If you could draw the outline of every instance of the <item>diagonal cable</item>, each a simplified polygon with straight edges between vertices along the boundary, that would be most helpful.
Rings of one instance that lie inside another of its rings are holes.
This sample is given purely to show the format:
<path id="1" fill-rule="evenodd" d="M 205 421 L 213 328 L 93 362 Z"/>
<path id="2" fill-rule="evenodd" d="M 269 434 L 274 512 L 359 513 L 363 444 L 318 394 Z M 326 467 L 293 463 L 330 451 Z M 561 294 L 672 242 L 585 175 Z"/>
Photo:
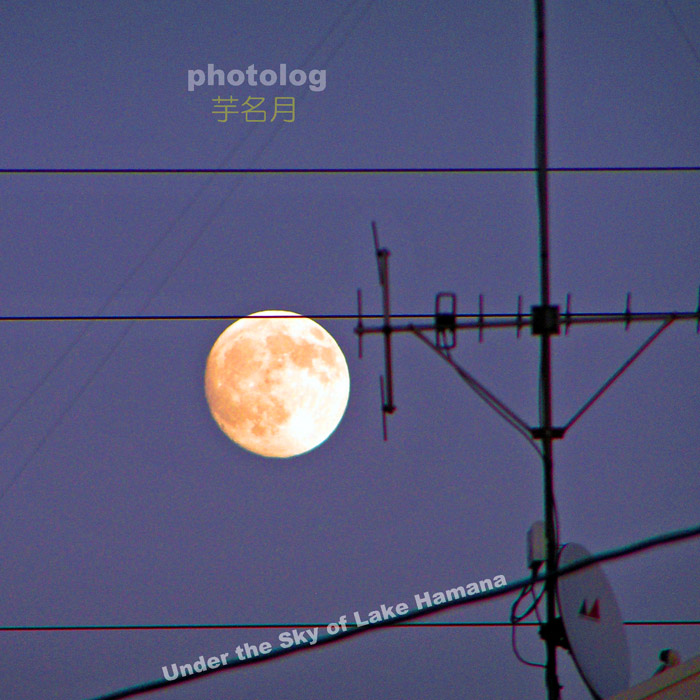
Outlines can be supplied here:
<path id="1" fill-rule="evenodd" d="M 3 499 L 37 453 L 46 443 L 55 430 L 125 339 L 134 322 L 132 320 L 119 335 L 116 341 L 88 377 L 77 392 L 54 420 L 29 455 L 24 460 L 0 493 L 0 501 Z M 138 264 L 133 267 L 125 278 L 98 311 L 98 316 L 133 277 L 186 214 L 213 180 L 215 175 L 211 174 L 174 220 L 149 248 Z M 230 198 L 237 186 L 235 182 L 186 246 L 156 288 L 148 294 L 138 313 L 142 313 L 155 296 L 161 291 L 181 263 L 196 244 Z M 6 428 L 52 374 L 63 362 L 83 338 L 91 326 L 89 326 L 78 335 L 41 377 L 38 383 L 20 402 L 0 426 L 0 432 Z M 308 62 L 316 51 L 320 50 L 341 20 L 359 0 L 352 0 L 322 38 L 307 55 L 303 62 Z M 325 62 L 330 62 L 345 43 L 375 0 L 368 0 L 345 37 L 333 49 Z M 267 140 L 252 158 L 253 162 L 262 156 L 278 132 L 281 121 Z M 250 135 L 254 126 L 252 125 L 239 141 L 225 156 L 225 160 L 229 159 Z"/>
<path id="2" fill-rule="evenodd" d="M 471 605 L 515 592 L 528 585 L 557 578 L 605 561 L 614 560 L 663 545 L 700 536 L 700 524 L 690 528 L 666 533 L 613 550 L 602 552 L 574 562 L 564 567 L 516 581 L 496 589 L 479 593 L 469 597 L 450 600 L 423 608 L 414 608 L 403 615 L 358 627 L 350 627 L 335 634 L 319 635 L 317 642 L 294 645 L 288 648 L 276 647 L 265 655 L 241 660 L 236 659 L 227 664 L 213 669 L 209 668 L 195 675 L 180 676 L 174 680 L 168 680 L 163 677 L 137 685 L 94 697 L 90 700 L 118 700 L 197 680 L 209 675 L 267 662 L 280 657 L 305 651 L 329 644 L 339 642 L 350 637 L 398 624 L 402 621 L 424 617 L 447 609 Z"/>
<path id="3" fill-rule="evenodd" d="M 663 0 L 663 3 L 675 26 L 675 27 L 685 42 L 693 56 L 699 67 L 700 65 L 700 54 L 688 36 L 682 24 L 673 10 L 668 0 Z"/>
<path id="4" fill-rule="evenodd" d="M 257 127 L 251 123 L 246 130 L 220 160 L 217 168 L 207 171 L 208 176 L 177 215 L 147 249 L 138 262 L 132 266 L 125 277 L 98 308 L 93 316 L 100 317 L 109 305 L 124 289 L 166 239 L 172 234 L 175 229 L 214 181 L 216 175 L 244 144 Z M 91 325 L 85 327 L 47 369 L 26 396 L 16 404 L 13 410 L 0 424 L 0 433 L 9 425 L 53 373 L 66 359 L 91 328 Z M 304 64 L 308 63 L 327 41 L 338 26 L 359 0 L 351 0 L 345 8 L 311 49 L 303 60 Z M 182 260 L 178 259 L 166 278 L 166 281 Z M 151 294 L 152 299 L 160 290 L 162 285 Z M 267 147 L 277 131 L 262 148 Z M 48 170 L 45 172 L 69 172 L 58 170 Z M 262 151 L 252 159 L 254 163 Z M 1 172 L 20 172 L 11 170 L 4 170 Z M 368 6 L 363 9 L 362 14 L 366 12 Z M 41 168 L 34 172 L 41 172 Z M 227 197 L 231 195 L 232 188 Z M 105 172 L 99 170 L 93 172 Z M 341 47 L 336 47 L 336 51 Z"/>

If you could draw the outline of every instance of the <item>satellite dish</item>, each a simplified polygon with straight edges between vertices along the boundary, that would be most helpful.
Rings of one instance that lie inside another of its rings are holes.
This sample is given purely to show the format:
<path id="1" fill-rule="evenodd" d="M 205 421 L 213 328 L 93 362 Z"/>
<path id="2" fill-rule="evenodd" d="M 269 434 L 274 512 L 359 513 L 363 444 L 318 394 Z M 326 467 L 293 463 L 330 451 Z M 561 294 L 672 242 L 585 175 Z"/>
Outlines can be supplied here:
<path id="1" fill-rule="evenodd" d="M 594 565 L 559 578 L 557 584 L 557 595 L 559 608 L 570 652 L 581 675 L 596 700 L 602 700 L 627 689 L 630 683 L 630 656 L 622 617 L 612 589 L 600 566 Z M 592 555 L 580 544 L 571 543 L 562 547 L 557 565 L 561 568 Z"/>

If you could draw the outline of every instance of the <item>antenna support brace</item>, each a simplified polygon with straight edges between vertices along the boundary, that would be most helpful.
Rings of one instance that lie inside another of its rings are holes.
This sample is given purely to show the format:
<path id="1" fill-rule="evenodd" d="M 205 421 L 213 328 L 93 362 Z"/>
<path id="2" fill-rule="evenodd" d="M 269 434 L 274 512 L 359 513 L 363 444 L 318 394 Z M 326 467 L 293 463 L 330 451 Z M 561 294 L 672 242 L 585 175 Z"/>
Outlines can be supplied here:
<path id="1" fill-rule="evenodd" d="M 558 305 L 548 305 L 546 306 L 531 306 L 532 332 L 533 335 L 560 335 L 560 310 Z"/>

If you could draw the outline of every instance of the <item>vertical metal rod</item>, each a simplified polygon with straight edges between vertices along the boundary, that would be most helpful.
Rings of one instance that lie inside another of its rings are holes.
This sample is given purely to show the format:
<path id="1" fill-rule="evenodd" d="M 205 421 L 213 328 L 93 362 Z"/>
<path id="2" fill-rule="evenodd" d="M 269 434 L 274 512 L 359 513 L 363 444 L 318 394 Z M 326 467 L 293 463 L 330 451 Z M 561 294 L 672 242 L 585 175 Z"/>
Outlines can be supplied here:
<path id="1" fill-rule="evenodd" d="M 384 345 L 385 351 L 386 401 L 383 407 L 384 412 L 393 413 L 395 409 L 393 398 L 393 375 L 391 345 L 391 319 L 389 289 L 388 256 L 388 251 L 382 250 L 383 255 L 382 259 L 384 280 L 383 291 L 384 323 L 383 330 L 385 341 Z"/>
<path id="2" fill-rule="evenodd" d="M 384 322 L 383 326 L 385 358 L 386 399 L 382 398 L 382 409 L 384 413 L 392 413 L 396 410 L 393 401 L 393 383 L 391 353 L 391 322 L 388 263 L 389 251 L 384 248 L 379 248 L 378 236 L 376 222 L 372 221 L 372 228 L 377 259 L 380 283 L 382 288 L 383 312 Z"/>
<path id="3" fill-rule="evenodd" d="M 537 186 L 539 218 L 541 305 L 547 308 L 550 304 L 548 194 L 546 87 L 545 14 L 544 0 L 535 0 L 536 20 L 536 138 Z M 541 337 L 540 385 L 542 444 L 543 448 L 544 506 L 546 547 L 546 570 L 549 574 L 557 569 L 558 546 L 555 523 L 553 473 L 552 418 L 552 392 L 550 330 L 546 328 Z M 545 583 L 546 603 L 546 666 L 545 675 L 549 700 L 560 700 L 560 689 L 557 674 L 557 639 L 555 633 L 556 607 L 555 603 L 556 579 L 551 577 Z"/>

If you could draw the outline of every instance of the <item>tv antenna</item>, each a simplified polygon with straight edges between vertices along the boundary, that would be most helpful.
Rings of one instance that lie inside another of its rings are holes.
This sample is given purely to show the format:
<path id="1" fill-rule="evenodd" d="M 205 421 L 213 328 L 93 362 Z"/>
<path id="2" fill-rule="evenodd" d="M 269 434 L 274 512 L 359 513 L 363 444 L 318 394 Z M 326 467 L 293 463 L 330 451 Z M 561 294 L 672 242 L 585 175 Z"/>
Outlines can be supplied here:
<path id="1" fill-rule="evenodd" d="M 545 565 L 549 576 L 545 582 L 546 618 L 539 629 L 546 646 L 545 677 L 549 700 L 560 700 L 560 688 L 557 672 L 557 647 L 568 646 L 561 627 L 563 621 L 557 615 L 557 567 L 559 551 L 554 500 L 553 470 L 554 466 L 553 446 L 555 440 L 563 439 L 567 432 L 644 352 L 656 339 L 677 320 L 696 320 L 696 331 L 700 334 L 700 292 L 696 312 L 637 313 L 632 311 L 629 292 L 623 313 L 572 313 L 571 296 L 567 293 L 564 313 L 550 298 L 547 128 L 546 83 L 545 0 L 534 0 L 536 23 L 536 109 L 535 142 L 537 192 L 539 219 L 540 303 L 531 307 L 529 313 L 523 313 L 522 298 L 518 297 L 516 314 L 510 315 L 484 313 L 483 295 L 479 296 L 478 315 L 457 315 L 457 300 L 454 292 L 439 292 L 435 299 L 435 312 L 431 323 L 392 324 L 389 283 L 389 250 L 380 246 L 376 222 L 371 222 L 382 296 L 382 326 L 365 326 L 362 313 L 362 293 L 358 290 L 358 317 L 355 332 L 358 336 L 359 354 L 362 358 L 362 341 L 365 334 L 381 334 L 384 338 L 384 373 L 380 378 L 380 388 L 383 438 L 387 440 L 387 416 L 396 412 L 392 371 L 392 334 L 410 332 L 431 348 L 452 366 L 478 396 L 530 442 L 541 457 L 544 481 L 544 534 L 546 546 Z M 571 326 L 582 324 L 622 323 L 627 330 L 632 323 L 659 323 L 648 338 L 566 423 L 554 426 L 552 412 L 551 338 L 561 334 L 562 325 L 566 336 Z M 540 348 L 539 395 L 539 424 L 531 427 L 454 360 L 450 351 L 456 347 L 458 331 L 477 330 L 480 343 L 488 329 L 515 328 L 517 338 L 525 327 L 530 328 L 532 336 L 539 336 Z M 585 682 L 595 695 L 597 674 L 582 670 Z M 577 649 L 573 659 L 588 658 Z M 569 584 L 563 584 L 565 592 Z"/>

